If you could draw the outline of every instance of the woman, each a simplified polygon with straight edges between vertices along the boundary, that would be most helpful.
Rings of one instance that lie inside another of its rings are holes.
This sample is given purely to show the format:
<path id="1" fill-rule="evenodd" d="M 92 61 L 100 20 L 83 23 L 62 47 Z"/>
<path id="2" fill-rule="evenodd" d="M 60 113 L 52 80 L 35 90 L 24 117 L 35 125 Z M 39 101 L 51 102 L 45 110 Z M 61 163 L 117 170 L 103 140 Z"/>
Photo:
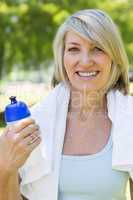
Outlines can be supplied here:
<path id="1" fill-rule="evenodd" d="M 116 131 L 116 121 L 118 114 L 118 103 L 120 99 L 125 100 L 129 96 L 128 67 L 128 61 L 120 35 L 114 23 L 106 13 L 102 11 L 93 9 L 79 11 L 68 18 L 60 27 L 56 35 L 54 42 L 55 70 L 52 83 L 55 87 L 47 98 L 37 107 L 32 109 L 32 116 L 36 122 L 31 120 L 18 124 L 10 129 L 5 129 L 5 134 L 1 137 L 0 154 L 0 168 L 3 173 L 0 177 L 0 186 L 3 197 L 1 195 L 0 200 L 21 200 L 26 198 L 32 200 L 38 199 L 39 200 L 68 200 L 72 199 L 97 200 L 126 200 L 125 192 L 129 175 L 127 171 L 114 170 L 112 167 L 112 160 L 115 156 L 112 138 Z M 20 173 L 21 181 L 20 190 L 18 180 L 18 172 Z M 40 139 L 38 126 L 36 124 L 40 125 L 42 143 Z M 125 120 L 126 115 L 124 111 L 122 120 Z M 132 97 L 130 100 L 133 103 Z"/>

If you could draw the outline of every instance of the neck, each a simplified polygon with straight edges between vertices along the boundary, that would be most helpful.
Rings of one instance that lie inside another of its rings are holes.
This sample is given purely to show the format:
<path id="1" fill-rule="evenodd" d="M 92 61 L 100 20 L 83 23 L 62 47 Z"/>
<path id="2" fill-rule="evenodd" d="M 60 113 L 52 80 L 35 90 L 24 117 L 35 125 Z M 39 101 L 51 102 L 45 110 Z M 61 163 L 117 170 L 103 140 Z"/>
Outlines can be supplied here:
<path id="1" fill-rule="evenodd" d="M 104 116 L 107 112 L 107 103 L 106 94 L 100 91 L 90 91 L 86 90 L 80 91 L 73 88 L 71 88 L 70 102 L 69 105 L 69 113 L 73 113 L 74 114 L 79 113 L 79 114 L 83 113 L 88 115 L 91 117 L 95 115 L 96 117 L 99 114 L 104 114 Z"/>

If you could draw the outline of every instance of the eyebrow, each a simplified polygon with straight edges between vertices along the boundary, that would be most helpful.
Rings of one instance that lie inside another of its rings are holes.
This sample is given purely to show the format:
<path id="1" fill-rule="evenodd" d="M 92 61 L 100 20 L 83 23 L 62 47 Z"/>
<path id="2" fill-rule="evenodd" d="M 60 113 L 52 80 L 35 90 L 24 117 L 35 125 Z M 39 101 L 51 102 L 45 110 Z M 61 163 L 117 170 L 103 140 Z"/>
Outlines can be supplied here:
<path id="1" fill-rule="evenodd" d="M 65 43 L 68 44 L 73 45 L 80 46 L 80 44 L 75 42 L 67 42 L 69 43 Z M 91 44 L 89 45 L 93 47 L 95 45 L 93 43 L 89 43 Z"/>
<path id="2" fill-rule="evenodd" d="M 75 42 L 68 42 L 67 44 L 77 45 L 79 46 L 81 45 Z"/>

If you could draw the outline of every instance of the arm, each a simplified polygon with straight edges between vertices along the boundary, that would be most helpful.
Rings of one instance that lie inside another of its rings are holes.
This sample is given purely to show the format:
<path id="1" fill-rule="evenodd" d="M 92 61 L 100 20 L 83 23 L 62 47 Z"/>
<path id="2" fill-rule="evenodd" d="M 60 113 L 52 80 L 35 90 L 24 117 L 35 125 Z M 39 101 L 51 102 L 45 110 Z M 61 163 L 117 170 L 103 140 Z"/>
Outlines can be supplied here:
<path id="1" fill-rule="evenodd" d="M 39 133 L 38 127 L 32 119 L 28 119 L 28 120 L 15 125 L 11 127 L 7 127 L 2 135 L 0 135 L 0 200 L 26 200 L 21 196 L 19 186 L 18 170 L 25 162 L 29 156 L 32 151 L 40 144 L 41 140 Z"/>
<path id="2" fill-rule="evenodd" d="M 130 189 L 130 194 L 131 200 L 133 200 L 133 182 L 131 178 L 129 179 Z"/>
<path id="3" fill-rule="evenodd" d="M 0 200 L 24 200 L 20 193 L 19 187 L 18 172 L 13 172 L 13 173 L 9 175 L 8 173 L 5 174 L 1 169 L 0 172 L 1 170 L 0 177 Z"/>

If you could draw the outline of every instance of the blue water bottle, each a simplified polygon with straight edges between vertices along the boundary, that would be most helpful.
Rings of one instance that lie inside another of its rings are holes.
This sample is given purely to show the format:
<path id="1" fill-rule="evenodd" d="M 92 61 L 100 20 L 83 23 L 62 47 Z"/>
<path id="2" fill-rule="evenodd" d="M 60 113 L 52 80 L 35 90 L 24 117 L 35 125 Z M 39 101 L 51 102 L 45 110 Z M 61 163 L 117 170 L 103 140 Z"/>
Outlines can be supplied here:
<path id="1" fill-rule="evenodd" d="M 24 118 L 28 118 L 32 115 L 31 114 L 28 108 L 28 107 L 25 103 L 21 101 L 17 101 L 15 96 L 12 96 L 8 99 L 10 99 L 11 103 L 5 107 L 5 111 L 4 114 L 5 121 L 7 125 L 11 125 L 16 123 L 20 121 L 21 120 L 26 119 Z"/>

